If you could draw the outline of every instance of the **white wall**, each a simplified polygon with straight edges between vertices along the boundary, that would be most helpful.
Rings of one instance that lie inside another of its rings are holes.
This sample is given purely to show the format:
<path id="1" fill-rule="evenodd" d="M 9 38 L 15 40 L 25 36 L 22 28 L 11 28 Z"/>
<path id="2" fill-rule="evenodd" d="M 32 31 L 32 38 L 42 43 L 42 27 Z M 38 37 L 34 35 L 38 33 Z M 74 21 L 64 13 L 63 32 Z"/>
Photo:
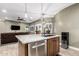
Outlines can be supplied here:
<path id="1" fill-rule="evenodd" d="M 61 32 L 66 31 L 70 33 L 70 37 L 69 41 L 71 42 L 69 42 L 71 46 L 73 46 L 79 48 L 79 4 L 76 4 L 71 6 L 67 8 L 66 8 L 60 12 L 60 13 L 56 15 L 55 20 L 56 18 L 56 29 L 55 30 L 57 34 L 61 34 Z"/>
<path id="2" fill-rule="evenodd" d="M 0 33 L 5 33 L 12 32 L 16 32 L 13 30 L 11 30 L 11 25 L 20 25 L 20 30 L 15 31 L 18 32 L 26 32 L 25 27 L 26 29 L 27 24 L 22 23 L 10 22 L 6 22 L 0 21 Z"/>

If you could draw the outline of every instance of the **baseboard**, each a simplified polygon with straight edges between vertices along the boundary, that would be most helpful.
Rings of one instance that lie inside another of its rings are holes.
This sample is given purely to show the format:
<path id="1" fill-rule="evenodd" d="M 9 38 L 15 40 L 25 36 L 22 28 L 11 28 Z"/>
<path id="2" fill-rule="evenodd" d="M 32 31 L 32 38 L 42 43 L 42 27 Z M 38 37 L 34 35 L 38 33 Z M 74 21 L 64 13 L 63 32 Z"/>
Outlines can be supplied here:
<path id="1" fill-rule="evenodd" d="M 79 48 L 73 47 L 74 46 L 70 46 L 68 47 L 74 50 L 79 51 Z"/>
<path id="2" fill-rule="evenodd" d="M 74 46 L 70 46 L 68 47 L 74 50 L 79 51 L 79 48 L 73 47 Z M 61 43 L 60 44 L 61 46 Z"/>

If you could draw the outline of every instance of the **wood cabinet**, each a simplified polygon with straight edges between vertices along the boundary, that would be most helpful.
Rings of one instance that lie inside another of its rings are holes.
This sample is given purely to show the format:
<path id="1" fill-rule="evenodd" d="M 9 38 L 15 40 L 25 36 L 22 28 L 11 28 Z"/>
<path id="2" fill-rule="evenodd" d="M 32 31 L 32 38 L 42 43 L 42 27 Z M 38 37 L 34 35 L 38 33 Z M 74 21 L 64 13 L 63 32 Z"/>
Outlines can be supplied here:
<path id="1" fill-rule="evenodd" d="M 18 32 L 14 33 L 1 33 L 1 44 L 5 44 L 9 43 L 18 42 L 18 39 L 14 36 L 19 35 L 28 35 L 30 33 L 28 32 Z"/>
<path id="2" fill-rule="evenodd" d="M 44 47 L 38 47 L 37 48 L 36 47 L 34 48 L 32 46 L 34 46 L 34 45 L 39 45 L 40 43 L 43 43 L 42 41 L 35 41 L 35 42 L 27 43 L 27 44 L 23 44 L 19 41 L 19 47 L 18 48 L 19 50 L 18 51 L 19 51 L 19 56 L 30 56 L 30 55 L 33 55 L 34 56 L 35 55 L 35 56 L 37 55 L 39 56 L 44 54 L 48 56 L 55 56 L 59 54 L 60 48 L 59 47 L 61 47 L 59 45 L 60 42 L 59 42 L 59 37 L 53 37 L 53 38 L 47 39 L 45 43 L 46 45 L 45 45 L 45 50 Z M 35 49 L 34 51 L 33 49 Z M 31 46 L 31 45 L 33 45 Z M 44 51 L 46 51 L 44 52 Z M 36 43 L 37 42 L 37 43 Z M 31 47 L 31 48 L 30 48 Z M 35 54 L 34 54 L 35 53 Z"/>
<path id="3" fill-rule="evenodd" d="M 48 39 L 47 42 L 47 55 L 50 56 L 54 56 L 58 55 L 59 51 L 59 37 L 55 37 L 55 38 Z"/>
<path id="4" fill-rule="evenodd" d="M 18 52 L 19 56 L 28 56 L 28 44 L 22 44 L 19 40 L 18 45 L 18 49 L 19 47 Z"/>

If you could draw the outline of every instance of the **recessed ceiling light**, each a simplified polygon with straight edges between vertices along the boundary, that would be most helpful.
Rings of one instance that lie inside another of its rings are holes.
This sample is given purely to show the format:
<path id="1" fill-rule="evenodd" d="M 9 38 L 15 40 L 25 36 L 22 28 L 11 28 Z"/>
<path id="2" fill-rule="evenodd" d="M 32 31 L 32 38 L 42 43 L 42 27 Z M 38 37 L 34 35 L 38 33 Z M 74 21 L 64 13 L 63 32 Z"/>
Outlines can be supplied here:
<path id="1" fill-rule="evenodd" d="M 8 17 L 5 17 L 5 19 L 8 19 Z"/>
<path id="2" fill-rule="evenodd" d="M 29 17 L 27 16 L 29 15 L 25 14 L 25 18 Z"/>
<path id="3" fill-rule="evenodd" d="M 7 13 L 7 10 L 3 9 L 2 11 L 3 13 Z"/>
<path id="4" fill-rule="evenodd" d="M 29 17 L 32 19 L 34 17 Z"/>

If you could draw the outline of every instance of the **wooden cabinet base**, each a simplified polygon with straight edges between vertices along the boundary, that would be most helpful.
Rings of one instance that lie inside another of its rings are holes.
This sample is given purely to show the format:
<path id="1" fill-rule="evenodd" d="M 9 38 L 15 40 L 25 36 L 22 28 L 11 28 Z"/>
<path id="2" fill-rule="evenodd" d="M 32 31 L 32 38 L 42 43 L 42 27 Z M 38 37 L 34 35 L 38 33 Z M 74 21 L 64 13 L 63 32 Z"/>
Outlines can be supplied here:
<path id="1" fill-rule="evenodd" d="M 18 45 L 19 45 L 19 51 L 18 49 L 19 56 L 28 56 L 28 44 L 22 44 L 20 41 Z"/>
<path id="2" fill-rule="evenodd" d="M 48 39 L 47 42 L 47 55 L 50 56 L 54 56 L 58 55 L 59 51 L 59 37 L 55 37 L 55 38 Z"/>
<path id="3" fill-rule="evenodd" d="M 60 47 L 59 42 L 60 44 L 59 39 L 59 37 L 55 37 L 55 38 L 48 39 L 47 42 L 47 47 L 46 45 L 47 49 L 47 56 L 55 56 L 59 54 Z M 18 54 L 19 52 L 19 56 L 28 56 L 29 54 L 28 55 L 28 50 L 31 51 L 27 48 L 30 47 L 28 45 L 30 44 L 22 44 L 20 41 L 18 45 L 19 45 L 18 49 L 19 47 Z"/>

